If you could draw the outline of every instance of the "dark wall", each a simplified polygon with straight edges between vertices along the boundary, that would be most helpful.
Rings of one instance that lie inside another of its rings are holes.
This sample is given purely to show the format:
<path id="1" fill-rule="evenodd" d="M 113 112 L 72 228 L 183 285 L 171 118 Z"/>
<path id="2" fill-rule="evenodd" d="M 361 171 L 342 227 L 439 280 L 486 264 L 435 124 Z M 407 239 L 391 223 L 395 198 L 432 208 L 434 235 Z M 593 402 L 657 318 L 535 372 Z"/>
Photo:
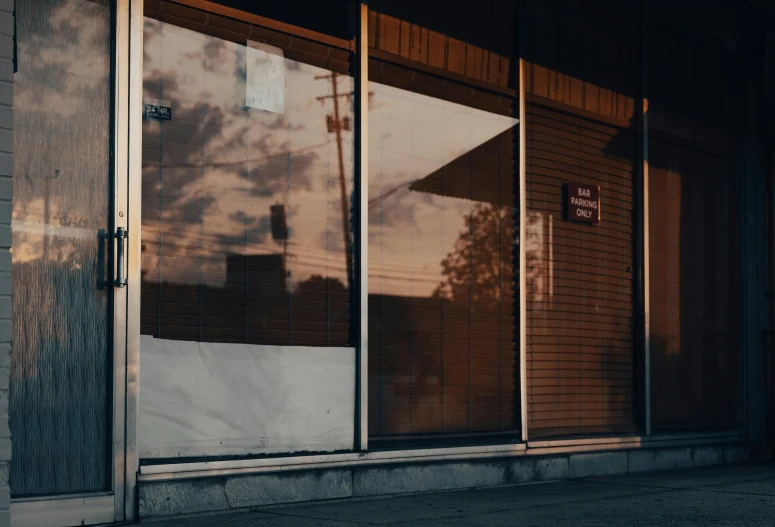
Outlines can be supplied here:
<path id="1" fill-rule="evenodd" d="M 626 121 L 634 120 L 636 100 L 640 93 L 639 30 L 639 13 L 624 3 L 615 8 L 602 1 L 580 2 L 569 0 L 525 0 L 524 42 L 523 55 L 525 62 L 525 92 L 601 116 Z"/>
<path id="2" fill-rule="evenodd" d="M 515 88 L 517 80 L 517 63 L 515 59 L 517 18 L 516 3 L 506 0 L 485 0 L 479 3 L 476 9 L 471 9 L 466 2 L 458 1 L 451 2 L 407 0 L 380 1 L 370 2 L 369 27 L 369 46 L 374 49 L 392 54 L 442 71 L 502 87 Z"/>

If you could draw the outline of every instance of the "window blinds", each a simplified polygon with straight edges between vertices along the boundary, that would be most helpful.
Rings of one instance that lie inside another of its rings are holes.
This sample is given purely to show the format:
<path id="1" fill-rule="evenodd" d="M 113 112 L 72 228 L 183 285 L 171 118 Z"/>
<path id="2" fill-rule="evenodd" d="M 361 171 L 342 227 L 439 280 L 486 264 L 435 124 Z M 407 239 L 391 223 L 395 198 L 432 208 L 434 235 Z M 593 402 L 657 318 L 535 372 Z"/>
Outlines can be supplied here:
<path id="1" fill-rule="evenodd" d="M 633 430 L 634 375 L 633 370 L 633 172 L 636 136 L 632 130 L 605 124 L 531 102 L 526 107 L 526 174 L 528 218 L 525 236 L 527 264 L 527 385 L 529 432 L 531 437 L 576 434 L 629 432 Z M 565 221 L 562 215 L 563 185 L 570 181 L 600 186 L 600 224 L 593 226 Z"/>

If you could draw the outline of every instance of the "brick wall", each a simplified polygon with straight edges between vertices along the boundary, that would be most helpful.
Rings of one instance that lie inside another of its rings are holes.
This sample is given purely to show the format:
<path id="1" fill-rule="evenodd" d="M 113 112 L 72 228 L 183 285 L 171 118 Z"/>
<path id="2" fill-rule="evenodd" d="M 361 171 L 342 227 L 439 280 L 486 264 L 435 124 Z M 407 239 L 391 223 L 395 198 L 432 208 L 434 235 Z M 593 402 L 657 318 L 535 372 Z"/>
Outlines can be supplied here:
<path id="1" fill-rule="evenodd" d="M 11 315 L 11 217 L 13 189 L 13 64 L 14 0 L 0 0 L 0 527 L 10 526 L 10 509 L 9 466 L 11 458 L 11 436 L 9 428 L 8 394 L 12 328 Z"/>

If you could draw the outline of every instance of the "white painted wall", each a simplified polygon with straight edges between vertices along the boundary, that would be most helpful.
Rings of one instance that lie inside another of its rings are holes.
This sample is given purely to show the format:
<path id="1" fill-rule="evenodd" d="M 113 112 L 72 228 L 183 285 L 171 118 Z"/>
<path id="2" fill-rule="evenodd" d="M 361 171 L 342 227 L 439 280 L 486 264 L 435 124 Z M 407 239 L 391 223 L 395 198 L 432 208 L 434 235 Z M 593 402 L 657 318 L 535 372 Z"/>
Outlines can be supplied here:
<path id="1" fill-rule="evenodd" d="M 164 458 L 331 451 L 353 449 L 354 441 L 355 354 L 353 348 L 317 348 L 189 342 L 166 340 L 143 336 L 141 340 L 140 405 L 138 439 L 141 458 Z"/>

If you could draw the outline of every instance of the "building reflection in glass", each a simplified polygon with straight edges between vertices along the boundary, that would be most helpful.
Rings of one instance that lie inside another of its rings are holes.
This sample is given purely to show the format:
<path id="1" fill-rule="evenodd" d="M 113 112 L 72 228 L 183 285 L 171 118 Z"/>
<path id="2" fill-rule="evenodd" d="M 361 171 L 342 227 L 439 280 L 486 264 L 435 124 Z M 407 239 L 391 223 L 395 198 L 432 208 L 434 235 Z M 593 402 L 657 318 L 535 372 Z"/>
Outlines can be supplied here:
<path id="1" fill-rule="evenodd" d="M 341 50 L 341 62 L 326 47 L 298 40 L 292 44 L 266 30 L 261 40 L 279 48 L 284 55 L 285 99 L 281 114 L 246 106 L 248 55 L 246 45 L 146 18 L 144 95 L 145 101 L 168 101 L 172 109 L 172 121 L 145 120 L 143 138 L 143 255 L 142 332 L 156 337 L 183 340 L 334 346 L 349 343 L 349 198 L 352 186 L 352 134 L 350 127 L 352 80 L 346 73 L 348 52 Z M 279 236 L 272 216 L 282 210 L 284 232 Z"/>
<path id="2" fill-rule="evenodd" d="M 514 430 L 515 358 L 513 296 L 514 289 L 513 252 L 513 129 L 512 100 L 374 61 L 370 67 L 369 164 L 369 427 L 374 436 Z"/>

